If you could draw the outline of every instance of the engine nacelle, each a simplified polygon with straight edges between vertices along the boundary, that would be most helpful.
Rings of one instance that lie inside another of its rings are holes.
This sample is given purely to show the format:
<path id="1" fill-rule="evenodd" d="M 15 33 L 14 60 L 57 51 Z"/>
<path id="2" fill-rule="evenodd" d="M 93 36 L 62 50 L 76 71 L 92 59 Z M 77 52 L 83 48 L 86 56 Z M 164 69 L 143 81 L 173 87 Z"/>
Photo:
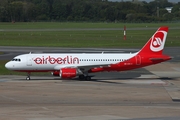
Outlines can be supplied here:
<path id="1" fill-rule="evenodd" d="M 77 76 L 78 74 L 77 69 L 75 68 L 64 68 L 60 69 L 60 71 L 55 71 L 51 74 L 55 76 L 60 76 L 60 78 L 68 79 L 69 78 L 73 78 Z"/>

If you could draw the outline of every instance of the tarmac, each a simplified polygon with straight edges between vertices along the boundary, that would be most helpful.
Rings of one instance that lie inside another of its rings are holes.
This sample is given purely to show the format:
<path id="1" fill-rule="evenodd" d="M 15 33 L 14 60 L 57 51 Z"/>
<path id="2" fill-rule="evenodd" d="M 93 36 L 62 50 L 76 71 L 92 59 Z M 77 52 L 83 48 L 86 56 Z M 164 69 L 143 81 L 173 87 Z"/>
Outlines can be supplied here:
<path id="1" fill-rule="evenodd" d="M 38 76 L 32 75 L 30 81 L 25 80 L 26 76 L 14 75 L 0 75 L 0 120 L 127 120 L 180 120 L 180 64 L 178 61 L 179 55 L 172 53 L 175 59 L 171 61 L 143 68 L 129 71 L 119 72 L 108 72 L 93 74 L 92 81 L 80 81 L 76 78 L 71 80 L 64 80 L 49 75 L 45 76 Z M 7 53 L 7 55 L 11 55 L 11 53 Z"/>

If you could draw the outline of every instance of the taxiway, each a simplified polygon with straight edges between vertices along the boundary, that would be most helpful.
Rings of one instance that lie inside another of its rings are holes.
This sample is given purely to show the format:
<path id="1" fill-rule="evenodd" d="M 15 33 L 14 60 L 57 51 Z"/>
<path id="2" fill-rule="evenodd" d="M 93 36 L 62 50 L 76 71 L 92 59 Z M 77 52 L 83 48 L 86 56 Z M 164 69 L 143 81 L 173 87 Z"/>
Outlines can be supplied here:
<path id="1" fill-rule="evenodd" d="M 178 48 L 166 48 L 164 52 L 175 58 L 171 61 L 135 70 L 122 72 L 112 72 L 98 73 L 93 77 L 92 81 L 80 81 L 76 78 L 72 80 L 61 80 L 57 77 L 49 76 L 51 75 L 43 76 L 32 76 L 32 81 L 26 81 L 25 76 L 9 75 L 0 75 L 0 119 L 3 120 L 49 120 L 95 120 L 93 119 L 102 120 L 110 120 L 115 119 L 122 120 L 126 119 L 133 120 L 172 120 L 180 120 L 180 113 L 180 68 L 179 57 L 178 53 L 180 49 Z M 2 59 L 10 60 L 17 54 L 25 53 L 29 51 L 36 52 L 75 52 L 96 52 L 106 51 L 107 52 L 130 52 L 128 49 L 94 49 L 78 49 L 38 48 L 38 49 L 30 47 L 29 49 L 24 48 L 18 49 L 14 47 L 7 49 L 0 47 L 0 51 L 4 52 Z M 130 49 L 133 51 L 131 52 L 138 51 L 138 49 Z"/>

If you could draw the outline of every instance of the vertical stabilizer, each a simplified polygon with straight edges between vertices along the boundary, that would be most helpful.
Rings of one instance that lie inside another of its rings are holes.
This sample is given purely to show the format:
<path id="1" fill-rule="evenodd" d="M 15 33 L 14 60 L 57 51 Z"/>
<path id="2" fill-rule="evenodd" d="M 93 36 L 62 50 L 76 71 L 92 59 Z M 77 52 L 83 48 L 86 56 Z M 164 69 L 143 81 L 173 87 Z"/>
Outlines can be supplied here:
<path id="1" fill-rule="evenodd" d="M 138 54 L 140 55 L 143 54 L 149 54 L 147 55 L 152 54 L 161 55 L 163 51 L 167 35 L 168 29 L 168 27 L 164 26 L 166 27 L 160 27 L 149 40 L 143 47 L 139 52 Z"/>

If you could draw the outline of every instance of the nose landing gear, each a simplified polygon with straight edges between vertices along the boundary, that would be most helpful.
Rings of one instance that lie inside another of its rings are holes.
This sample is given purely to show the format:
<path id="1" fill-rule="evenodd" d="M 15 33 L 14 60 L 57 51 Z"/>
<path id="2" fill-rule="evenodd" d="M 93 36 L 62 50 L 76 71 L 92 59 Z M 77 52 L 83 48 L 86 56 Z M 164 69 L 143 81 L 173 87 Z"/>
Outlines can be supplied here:
<path id="1" fill-rule="evenodd" d="M 27 81 L 30 80 L 30 72 L 28 72 L 27 75 L 26 79 Z"/>

